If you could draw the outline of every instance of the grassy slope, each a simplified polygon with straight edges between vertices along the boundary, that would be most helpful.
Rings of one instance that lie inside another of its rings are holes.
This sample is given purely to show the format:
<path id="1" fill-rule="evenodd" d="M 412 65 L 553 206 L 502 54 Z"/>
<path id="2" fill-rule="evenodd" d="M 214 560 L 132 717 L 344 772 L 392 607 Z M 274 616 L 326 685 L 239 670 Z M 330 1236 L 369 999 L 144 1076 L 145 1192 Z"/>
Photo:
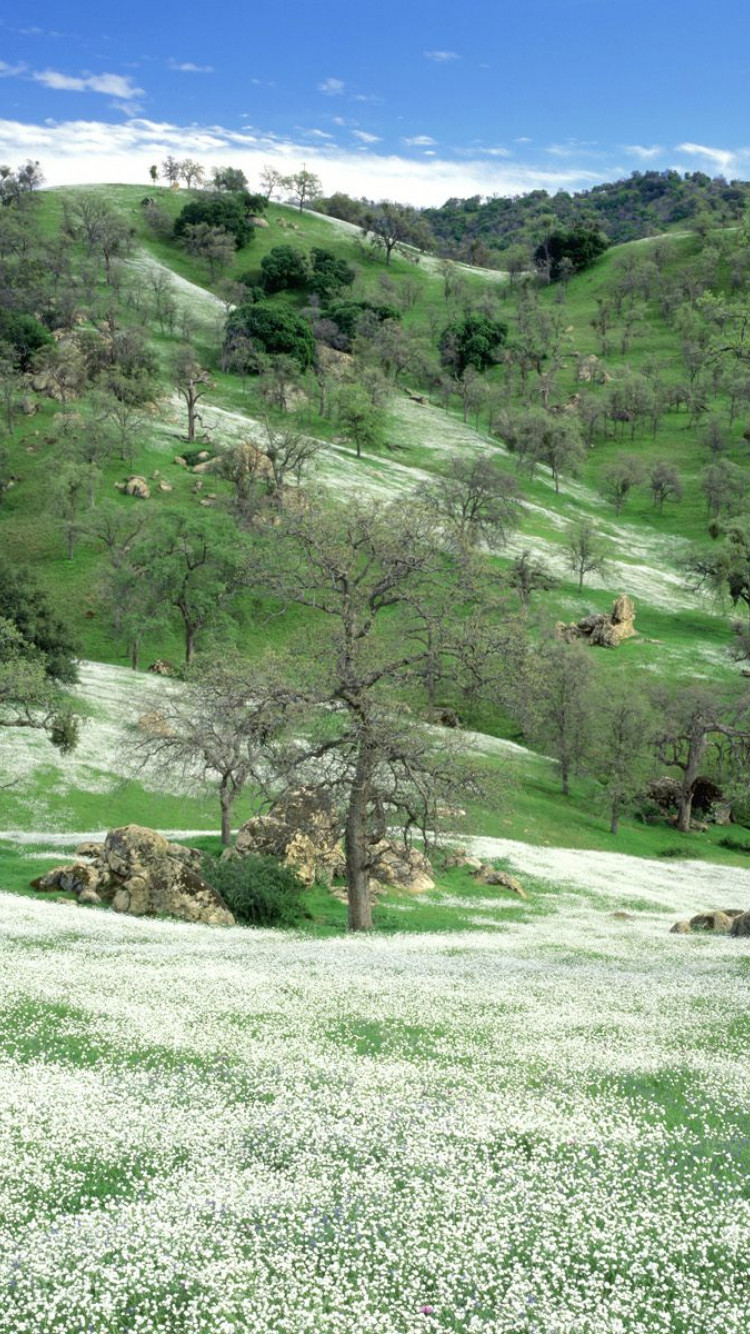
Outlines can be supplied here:
<path id="1" fill-rule="evenodd" d="M 628 557 L 645 567 L 649 578 L 673 563 L 686 538 L 701 537 L 705 519 L 697 481 L 705 461 L 694 433 L 686 430 L 684 417 L 667 417 L 656 439 L 599 443 L 588 458 L 584 475 L 574 483 L 564 483 L 559 497 L 543 471 L 523 489 L 532 505 L 519 540 L 561 553 L 562 523 L 580 515 L 594 516 L 608 540 L 614 564 L 605 587 L 578 590 L 568 578 L 538 602 L 544 619 L 571 619 L 592 608 L 605 610 L 615 593 L 628 590 Z M 54 406 L 45 402 L 40 413 L 21 422 L 15 447 L 21 460 L 22 483 L 7 496 L 1 532 L 6 548 L 36 565 L 55 599 L 72 613 L 85 656 L 105 662 L 124 663 L 123 653 L 97 595 L 98 553 L 81 545 L 71 563 L 63 558 L 63 538 L 52 522 L 39 523 L 39 501 L 55 463 L 49 433 Z M 643 637 L 599 658 L 601 669 L 638 685 L 644 673 L 672 678 L 703 672 L 716 680 L 737 675 L 726 653 L 731 637 L 728 619 L 713 606 L 701 606 L 675 586 L 652 605 L 638 596 L 638 626 Z M 259 230 L 252 245 L 234 259 L 233 274 L 255 268 L 273 244 L 324 245 L 358 266 L 357 295 L 381 293 L 383 278 L 397 285 L 408 277 L 420 295 L 403 320 L 420 337 L 439 326 L 446 310 L 441 276 L 408 258 L 395 257 L 387 275 L 381 261 L 366 258 L 356 237 L 321 218 L 271 205 L 268 229 Z M 611 846 L 605 823 L 585 782 L 570 802 L 561 801 L 548 765 L 530 760 L 515 764 L 516 782 L 501 812 L 476 812 L 471 824 L 478 830 L 576 846 Z M 404 468 L 430 472 L 443 466 L 446 437 L 451 449 L 495 449 L 499 446 L 451 415 L 397 401 L 388 431 L 396 454 L 384 454 L 381 464 L 363 462 L 360 472 L 392 483 L 396 464 L 403 484 Z M 221 308 L 208 292 L 202 268 L 181 251 L 147 235 L 139 203 L 144 193 L 138 187 L 106 187 L 108 198 L 125 216 L 136 234 L 135 268 L 154 261 L 169 266 L 187 284 L 176 292 L 180 311 L 189 317 L 196 346 L 209 363 L 216 360 Z M 164 400 L 154 412 L 128 465 L 116 461 L 106 469 L 102 491 L 117 497 L 113 484 L 130 471 L 166 476 L 174 489 L 167 498 L 154 488 L 150 504 L 195 512 L 194 478 L 172 464 L 182 425 L 179 409 Z M 658 516 L 645 495 L 636 495 L 618 520 L 597 490 L 606 463 L 622 448 L 648 457 L 666 457 L 678 462 L 686 477 L 686 500 Z M 575 354 L 596 351 L 596 338 L 589 324 L 618 254 L 613 251 L 568 287 L 564 312 L 570 332 L 570 355 L 560 377 L 564 392 L 575 391 Z M 79 828 L 110 822 L 107 813 L 122 804 L 109 793 L 67 794 L 63 800 L 48 799 L 45 806 L 59 828 L 63 817 Z M 653 313 L 624 360 L 637 369 L 647 355 L 676 356 L 676 342 Z M 260 409 L 254 388 L 218 373 L 210 405 L 253 417 Z M 279 644 L 301 618 L 264 625 L 247 605 L 238 630 L 238 641 L 249 654 L 260 651 L 271 635 Z M 675 839 L 668 832 L 625 826 L 617 847 L 647 856 Z M 203 806 L 181 798 L 182 818 L 167 798 L 158 798 L 159 823 L 197 828 Z M 4 795 L 3 826 L 33 825 L 33 808 L 22 791 Z M 145 644 L 144 657 L 180 657 L 181 641 L 175 631 Z M 214 441 L 243 432 L 242 416 L 233 421 L 214 416 Z M 306 427 L 323 438 L 332 436 L 332 424 L 317 417 L 312 399 L 306 411 Z M 54 227 L 64 191 L 44 196 L 45 224 Z M 691 839 L 691 845 L 711 856 L 718 831 Z M 356 478 L 357 468 L 350 458 L 332 455 L 330 466 Z M 499 311 L 513 323 L 513 304 L 492 284 Z M 742 463 L 741 423 L 736 424 L 730 458 Z M 185 196 L 162 191 L 164 206 L 176 214 Z M 675 241 L 677 257 L 688 257 L 696 242 L 690 237 Z M 484 716 L 480 725 L 503 734 L 503 719 Z M 173 341 L 157 336 L 156 343 L 165 361 Z M 466 279 L 477 292 L 487 287 L 480 277 Z M 131 811 L 142 806 L 137 792 L 131 793 Z M 211 479 L 210 487 L 220 495 L 224 485 Z M 550 290 L 541 299 L 554 303 L 557 294 Z M 613 354 L 606 363 L 614 367 L 623 359 Z M 139 503 L 119 498 L 123 506 Z"/>

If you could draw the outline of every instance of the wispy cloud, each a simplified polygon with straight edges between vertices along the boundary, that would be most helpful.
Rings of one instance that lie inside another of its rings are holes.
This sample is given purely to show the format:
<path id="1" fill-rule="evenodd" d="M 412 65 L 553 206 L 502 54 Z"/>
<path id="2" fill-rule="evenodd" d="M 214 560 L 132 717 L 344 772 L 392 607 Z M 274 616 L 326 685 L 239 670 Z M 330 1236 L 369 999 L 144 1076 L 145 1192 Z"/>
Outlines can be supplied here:
<path id="1" fill-rule="evenodd" d="M 32 71 L 29 77 L 34 81 L 56 91 L 83 92 L 92 92 L 112 96 L 124 103 L 131 103 L 143 95 L 144 90 L 134 86 L 129 77 L 106 72 L 98 75 L 69 76 L 55 70 L 48 69 L 43 71 Z"/>
<path id="2" fill-rule="evenodd" d="M 8 78 L 21 76 L 26 73 L 26 67 L 22 64 L 12 65 L 4 61 L 0 60 L 0 77 L 6 77 Z"/>
<path id="3" fill-rule="evenodd" d="M 352 130 L 352 136 L 362 143 L 365 144 L 372 144 L 380 142 L 380 137 L 371 133 L 359 130 Z"/>
<path id="4" fill-rule="evenodd" d="M 180 62 L 174 59 L 169 59 L 168 63 L 168 67 L 172 70 L 179 72 L 192 73 L 209 74 L 214 72 L 214 67 L 210 65 L 200 65 L 190 61 Z"/>
<path id="5" fill-rule="evenodd" d="M 338 78 L 330 77 L 317 84 L 317 90 L 327 96 L 338 96 L 343 94 L 345 90 L 345 82 Z"/>
<path id="6" fill-rule="evenodd" d="M 446 63 L 460 59 L 458 53 L 447 50 L 431 50 L 423 52 L 425 58 L 437 63 Z"/>
<path id="7" fill-rule="evenodd" d="M 402 141 L 406 147 L 430 147 L 435 145 L 437 141 L 433 138 L 427 135 L 418 135 L 411 137 L 404 137 Z"/>
<path id="8" fill-rule="evenodd" d="M 658 158 L 664 151 L 661 145 L 646 146 L 638 145 L 624 145 L 624 151 L 630 155 L 640 160 L 649 161 Z"/>
<path id="9" fill-rule="evenodd" d="M 737 163 L 738 153 L 733 151 L 709 147 L 690 142 L 685 142 L 677 145 L 677 151 L 684 152 L 695 157 L 704 158 L 723 172 L 727 172 L 733 169 Z"/>

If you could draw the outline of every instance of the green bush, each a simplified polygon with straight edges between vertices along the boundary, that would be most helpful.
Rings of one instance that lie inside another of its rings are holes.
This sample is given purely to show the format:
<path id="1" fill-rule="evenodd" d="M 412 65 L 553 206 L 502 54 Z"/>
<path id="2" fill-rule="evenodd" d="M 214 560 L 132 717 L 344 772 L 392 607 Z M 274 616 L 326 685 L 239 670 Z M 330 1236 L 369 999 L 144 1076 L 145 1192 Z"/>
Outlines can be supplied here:
<path id="1" fill-rule="evenodd" d="M 295 357 L 303 371 L 313 364 L 315 355 L 315 342 L 309 325 L 294 311 L 286 307 L 272 305 L 266 301 L 254 304 L 242 303 L 228 316 L 225 349 L 231 352 L 237 338 L 242 337 L 251 340 L 257 350 L 268 355 L 286 355 Z"/>
<path id="2" fill-rule="evenodd" d="M 292 870 L 270 856 L 254 855 L 221 859 L 208 855 L 204 858 L 202 873 L 205 879 L 216 888 L 238 920 L 253 926 L 292 926 L 308 915 L 302 901 L 304 885 Z"/>

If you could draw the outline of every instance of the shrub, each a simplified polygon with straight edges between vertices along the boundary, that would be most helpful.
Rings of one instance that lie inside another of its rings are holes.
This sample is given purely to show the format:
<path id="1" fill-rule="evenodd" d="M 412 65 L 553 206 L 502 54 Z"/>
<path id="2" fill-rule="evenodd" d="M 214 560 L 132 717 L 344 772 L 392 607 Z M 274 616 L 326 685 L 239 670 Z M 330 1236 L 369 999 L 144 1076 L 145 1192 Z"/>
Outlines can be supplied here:
<path id="1" fill-rule="evenodd" d="M 252 203 L 256 197 L 241 193 L 215 193 L 208 194 L 190 202 L 183 208 L 175 221 L 173 230 L 175 238 L 180 239 L 185 235 L 188 226 L 204 223 L 212 227 L 221 227 L 234 236 L 239 250 L 254 239 L 254 227 L 250 220 Z"/>
<path id="2" fill-rule="evenodd" d="M 315 343 L 310 327 L 301 317 L 288 307 L 274 306 L 267 302 L 257 302 L 252 304 L 244 303 L 235 308 L 227 323 L 226 351 L 231 351 L 237 339 L 243 337 L 252 341 L 258 351 L 271 355 L 286 355 L 294 357 L 304 371 L 314 363 Z"/>
<path id="3" fill-rule="evenodd" d="M 261 261 L 261 284 L 267 294 L 271 294 L 285 290 L 304 289 L 308 284 L 310 277 L 309 264 L 304 254 L 288 245 L 274 246 Z"/>
<path id="4" fill-rule="evenodd" d="M 0 344 L 7 345 L 14 363 L 20 370 L 28 370 L 34 353 L 44 347 L 53 345 L 54 341 L 50 332 L 34 316 L 10 310 L 0 309 Z"/>
<path id="5" fill-rule="evenodd" d="M 221 895 L 238 920 L 253 926 L 292 926 L 308 915 L 302 901 L 304 885 L 292 870 L 270 856 L 253 855 L 242 857 L 234 856 L 223 860 L 207 855 L 203 860 L 202 875 Z"/>
<path id="6" fill-rule="evenodd" d="M 504 321 L 492 319 L 482 314 L 474 313 L 453 321 L 443 330 L 440 343 L 442 365 L 453 366 L 457 375 L 462 375 L 468 365 L 482 373 L 498 359 L 499 350 L 506 340 L 508 328 Z"/>

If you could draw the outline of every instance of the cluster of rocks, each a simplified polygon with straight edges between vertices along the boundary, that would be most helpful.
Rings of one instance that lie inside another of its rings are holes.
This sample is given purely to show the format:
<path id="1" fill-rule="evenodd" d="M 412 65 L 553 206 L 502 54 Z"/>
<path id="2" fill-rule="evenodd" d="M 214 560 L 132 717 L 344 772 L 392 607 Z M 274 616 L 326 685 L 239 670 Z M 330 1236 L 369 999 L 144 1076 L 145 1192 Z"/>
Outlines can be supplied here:
<path id="1" fill-rule="evenodd" d="M 317 790 L 301 787 L 288 793 L 276 803 L 268 814 L 254 817 L 239 829 L 231 856 L 268 855 L 275 857 L 291 868 L 307 887 L 316 881 L 330 886 L 335 878 L 343 878 L 346 869 L 341 839 L 341 822 L 333 802 Z M 400 841 L 384 838 L 370 846 L 371 892 L 376 897 L 387 885 L 413 893 L 421 893 L 433 888 L 432 867 L 424 854 Z"/>
<path id="2" fill-rule="evenodd" d="M 444 858 L 444 869 L 465 868 L 479 884 L 485 886 L 504 889 L 522 899 L 527 900 L 529 896 L 519 880 L 508 872 L 497 868 L 468 853 L 463 849 L 454 849 Z"/>
<path id="3" fill-rule="evenodd" d="M 750 937 L 750 912 L 738 909 L 723 909 L 698 914 L 687 920 L 678 921 L 669 930 L 674 934 L 708 933 L 726 935 L 734 937 Z"/>
<path id="4" fill-rule="evenodd" d="M 627 595 L 621 595 L 615 600 L 611 613 L 593 613 L 574 623 L 567 624 L 559 621 L 555 627 L 555 637 L 566 642 L 584 641 L 592 645 L 606 647 L 617 647 L 621 642 L 637 633 L 634 624 L 636 611 L 634 601 Z"/>
<path id="5" fill-rule="evenodd" d="M 52 869 L 31 882 L 33 888 L 43 892 L 60 891 L 77 894 L 80 905 L 106 903 L 115 911 L 141 916 L 172 916 L 186 921 L 217 925 L 233 925 L 234 917 L 217 891 L 203 879 L 198 870 L 202 855 L 199 851 L 171 843 L 156 831 L 132 824 L 108 832 L 103 843 L 86 841 L 75 850 L 76 861 Z"/>

